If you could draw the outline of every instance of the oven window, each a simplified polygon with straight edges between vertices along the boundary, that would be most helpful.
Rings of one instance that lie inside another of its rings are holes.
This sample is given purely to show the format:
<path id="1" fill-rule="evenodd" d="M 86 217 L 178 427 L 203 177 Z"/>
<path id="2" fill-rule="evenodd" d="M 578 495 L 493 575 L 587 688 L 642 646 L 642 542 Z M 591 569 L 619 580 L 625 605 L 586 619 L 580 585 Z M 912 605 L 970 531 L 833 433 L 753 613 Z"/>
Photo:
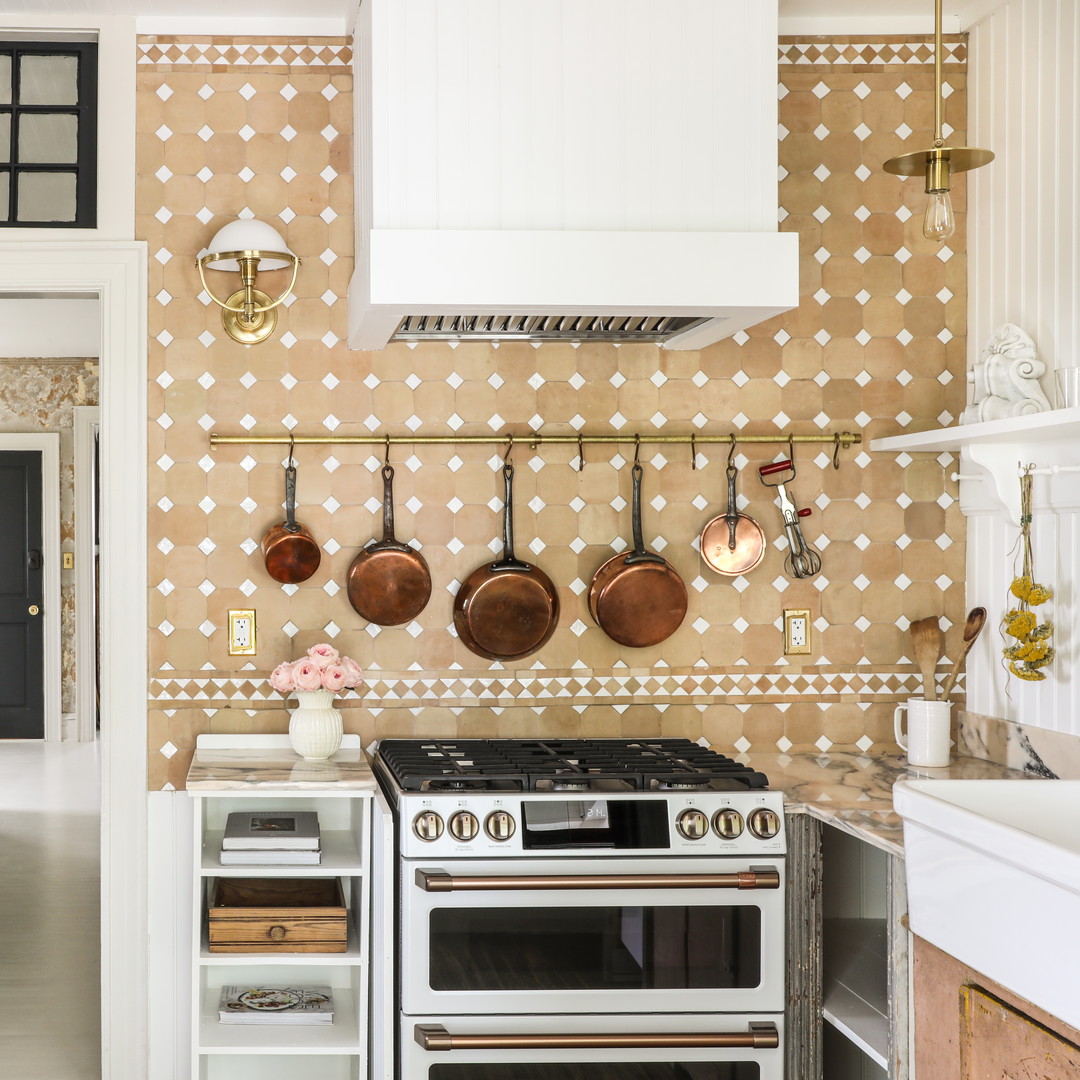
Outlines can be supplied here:
<path id="1" fill-rule="evenodd" d="M 430 916 L 430 988 L 441 991 L 520 991 L 698 989 L 753 988 L 761 981 L 761 909 L 749 905 L 705 907 L 595 907 L 532 909 L 434 909 Z"/>
<path id="2" fill-rule="evenodd" d="M 484 1064 L 458 1064 L 432 1065 L 428 1070 L 429 1080 L 760 1080 L 759 1064 L 748 1062 L 707 1063 L 703 1062 L 643 1063 L 611 1062 L 581 1062 L 577 1063 Z"/>

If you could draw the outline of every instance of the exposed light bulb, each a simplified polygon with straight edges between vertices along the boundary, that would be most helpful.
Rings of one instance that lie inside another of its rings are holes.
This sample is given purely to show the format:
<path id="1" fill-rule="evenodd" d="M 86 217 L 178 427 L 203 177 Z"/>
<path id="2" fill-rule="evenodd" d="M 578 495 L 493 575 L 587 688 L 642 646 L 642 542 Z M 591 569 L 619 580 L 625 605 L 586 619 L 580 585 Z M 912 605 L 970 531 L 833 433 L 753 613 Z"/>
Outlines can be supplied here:
<path id="1" fill-rule="evenodd" d="M 955 233 L 956 224 L 949 189 L 929 191 L 923 224 L 923 234 L 928 239 L 942 242 L 948 239 Z"/>

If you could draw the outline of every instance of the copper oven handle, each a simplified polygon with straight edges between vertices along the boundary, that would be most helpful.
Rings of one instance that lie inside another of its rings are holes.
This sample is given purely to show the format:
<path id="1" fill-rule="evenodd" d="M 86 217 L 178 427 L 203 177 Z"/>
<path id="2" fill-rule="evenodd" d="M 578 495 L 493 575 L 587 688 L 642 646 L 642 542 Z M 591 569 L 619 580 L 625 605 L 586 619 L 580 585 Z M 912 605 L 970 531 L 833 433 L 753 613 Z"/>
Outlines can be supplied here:
<path id="1" fill-rule="evenodd" d="M 762 1049 L 779 1048 L 779 1038 L 776 1026 L 770 1023 L 751 1023 L 747 1032 L 669 1033 L 628 1032 L 622 1033 L 451 1034 L 442 1025 L 414 1025 L 414 1036 L 417 1043 L 426 1051 L 562 1049 L 671 1049 L 694 1048 L 747 1048 Z"/>
<path id="2" fill-rule="evenodd" d="M 416 869 L 416 885 L 427 892 L 598 889 L 620 890 L 637 888 L 660 889 L 779 889 L 780 873 L 774 870 L 757 870 L 711 874 L 674 874 L 572 875 L 456 876 L 444 871 L 428 871 Z"/>

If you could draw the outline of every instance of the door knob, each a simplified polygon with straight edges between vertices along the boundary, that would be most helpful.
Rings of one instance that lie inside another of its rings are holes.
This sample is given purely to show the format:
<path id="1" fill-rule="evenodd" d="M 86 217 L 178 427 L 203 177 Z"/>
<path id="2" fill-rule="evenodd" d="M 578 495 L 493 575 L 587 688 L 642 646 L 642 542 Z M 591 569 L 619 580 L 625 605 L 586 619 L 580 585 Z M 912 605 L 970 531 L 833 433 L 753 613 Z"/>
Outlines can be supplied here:
<path id="1" fill-rule="evenodd" d="M 35 616 L 40 613 L 40 608 L 38 605 L 34 604 L 28 607 L 28 614 Z"/>

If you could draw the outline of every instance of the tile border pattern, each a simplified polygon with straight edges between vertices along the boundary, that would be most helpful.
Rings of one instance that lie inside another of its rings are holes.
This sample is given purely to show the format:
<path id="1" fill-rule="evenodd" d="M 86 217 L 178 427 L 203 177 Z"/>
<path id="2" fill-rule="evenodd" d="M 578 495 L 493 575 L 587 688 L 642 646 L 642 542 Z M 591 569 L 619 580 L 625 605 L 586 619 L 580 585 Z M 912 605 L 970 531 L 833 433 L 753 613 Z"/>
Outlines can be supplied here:
<path id="1" fill-rule="evenodd" d="M 579 705 L 668 701 L 707 704 L 735 698 L 768 704 L 811 697 L 819 701 L 885 702 L 903 699 L 920 691 L 920 675 L 915 669 L 886 671 L 878 668 L 780 672 L 773 671 L 661 670 L 615 670 L 609 673 L 537 670 L 496 675 L 425 676 L 414 673 L 368 672 L 362 693 L 341 694 L 342 706 L 369 708 L 421 705 L 492 705 L 523 706 L 571 701 Z M 159 671 L 150 679 L 149 700 L 156 706 L 180 703 L 216 703 L 282 709 L 285 699 L 268 685 L 265 674 L 228 676 Z"/>
<path id="2" fill-rule="evenodd" d="M 164 36 L 139 36 L 137 62 L 140 69 L 152 67 L 160 71 L 213 70 L 281 71 L 307 68 L 322 72 L 351 74 L 352 49 L 348 39 L 335 38 L 294 40 L 269 37 L 248 41 L 243 41 L 228 37 L 195 38 Z"/>
<path id="3" fill-rule="evenodd" d="M 864 36 L 809 38 L 798 36 L 781 36 L 779 40 L 778 61 L 781 66 L 852 67 L 903 65 L 927 65 L 933 63 L 933 39 L 931 35 L 921 36 Z M 942 64 L 965 66 L 967 59 L 967 35 L 945 35 L 942 40 L 945 51 Z"/>

